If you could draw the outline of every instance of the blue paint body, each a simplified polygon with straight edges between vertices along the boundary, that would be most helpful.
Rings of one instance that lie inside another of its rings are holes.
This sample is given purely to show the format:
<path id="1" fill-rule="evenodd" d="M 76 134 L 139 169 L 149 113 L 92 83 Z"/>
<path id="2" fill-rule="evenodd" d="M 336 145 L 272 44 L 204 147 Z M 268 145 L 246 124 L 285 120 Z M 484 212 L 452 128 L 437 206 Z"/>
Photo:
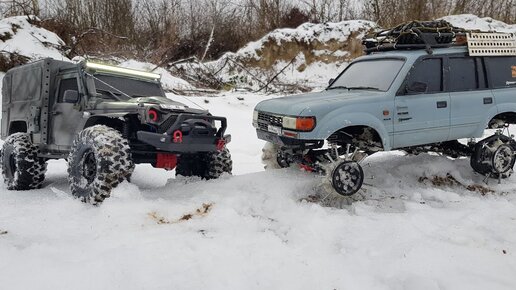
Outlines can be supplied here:
<path id="1" fill-rule="evenodd" d="M 506 112 L 516 112 L 516 86 L 497 89 L 486 88 L 475 90 L 452 92 L 446 91 L 448 71 L 448 56 L 467 56 L 467 50 L 464 46 L 451 48 L 435 49 L 431 55 L 422 50 L 410 50 L 386 52 L 359 57 L 350 64 L 357 62 L 378 59 L 393 58 L 400 59 L 404 62 L 388 91 L 335 89 L 318 92 L 284 97 L 261 101 L 254 110 L 277 116 L 308 116 L 316 118 L 316 126 L 311 132 L 297 132 L 296 140 L 325 140 L 336 131 L 351 126 L 365 126 L 373 128 L 381 138 L 385 150 L 389 150 L 406 147 L 466 138 L 481 137 L 490 120 L 496 115 Z M 444 91 L 436 93 L 425 93 L 404 95 L 399 92 L 406 87 L 406 77 L 418 62 L 427 57 L 442 57 Z M 255 119 L 253 122 L 258 131 L 262 130 Z M 277 143 L 276 139 L 264 138 L 260 138 Z M 491 103 L 484 101 L 491 98 Z M 279 135 L 284 140 L 288 137 Z M 439 107 L 438 103 L 447 105 Z"/>

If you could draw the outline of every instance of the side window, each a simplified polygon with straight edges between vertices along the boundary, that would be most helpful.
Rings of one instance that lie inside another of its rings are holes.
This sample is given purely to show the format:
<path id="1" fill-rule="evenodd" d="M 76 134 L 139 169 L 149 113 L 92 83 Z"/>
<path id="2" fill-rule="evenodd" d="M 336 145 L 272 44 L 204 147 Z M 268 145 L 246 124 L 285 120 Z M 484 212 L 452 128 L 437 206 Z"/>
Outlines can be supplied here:
<path id="1" fill-rule="evenodd" d="M 485 60 L 487 66 L 489 83 L 491 88 L 503 88 L 507 87 L 516 86 L 516 56 L 509 56 L 505 57 L 499 56 L 501 57 L 486 57 Z"/>
<path id="2" fill-rule="evenodd" d="M 450 58 L 450 78 L 449 91 L 465 91 L 474 90 L 479 88 L 477 78 L 477 72 L 474 58 L 468 57 L 458 57 L 454 58 Z"/>
<path id="3" fill-rule="evenodd" d="M 427 88 L 426 93 L 434 93 L 442 91 L 442 58 L 427 58 L 417 64 L 410 72 L 407 79 L 408 79 L 407 85 L 410 86 L 415 83 L 422 83 L 426 84 Z M 411 94 L 409 91 L 405 94 Z"/>
<path id="4" fill-rule="evenodd" d="M 66 90 L 73 90 L 78 91 L 78 83 L 76 78 L 70 78 L 68 79 L 62 79 L 60 82 L 58 94 L 58 98 L 57 102 L 60 103 L 64 102 L 63 101 L 64 94 Z"/>

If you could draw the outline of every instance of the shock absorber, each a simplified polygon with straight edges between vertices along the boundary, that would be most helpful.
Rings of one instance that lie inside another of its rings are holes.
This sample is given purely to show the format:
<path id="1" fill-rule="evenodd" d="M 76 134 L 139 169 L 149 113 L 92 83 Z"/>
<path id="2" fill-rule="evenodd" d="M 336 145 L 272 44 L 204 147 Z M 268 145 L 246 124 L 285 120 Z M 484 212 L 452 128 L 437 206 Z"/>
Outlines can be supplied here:
<path id="1" fill-rule="evenodd" d="M 129 137 L 130 131 L 130 123 L 129 125 L 130 120 L 126 118 L 124 124 L 123 123 L 123 128 L 122 132 L 123 138 L 128 139 L 129 139 L 130 135 Z"/>

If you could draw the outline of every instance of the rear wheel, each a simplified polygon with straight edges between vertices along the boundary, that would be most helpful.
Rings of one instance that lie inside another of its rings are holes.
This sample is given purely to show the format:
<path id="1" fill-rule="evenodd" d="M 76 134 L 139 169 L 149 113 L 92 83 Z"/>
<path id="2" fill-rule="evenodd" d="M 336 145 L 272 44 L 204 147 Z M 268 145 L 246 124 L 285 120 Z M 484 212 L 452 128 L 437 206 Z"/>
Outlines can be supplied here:
<path id="1" fill-rule="evenodd" d="M 496 134 L 485 139 L 477 143 L 474 148 L 470 163 L 472 168 L 478 173 L 495 178 L 507 178 L 512 174 L 514 165 L 516 161 L 516 142 L 511 138 L 507 136 L 499 134 Z"/>
<path id="2" fill-rule="evenodd" d="M 123 138 L 119 132 L 106 126 L 100 125 L 86 128 L 77 135 L 73 143 L 68 159 L 68 170 L 70 186 L 72 194 L 84 202 L 95 204 L 102 202 L 105 198 L 109 197 L 112 189 L 116 187 L 121 182 L 129 178 L 134 169 L 134 164 L 131 158 L 130 148 L 127 140 Z"/>
<path id="3" fill-rule="evenodd" d="M 183 154 L 179 157 L 176 169 L 176 175 L 187 176 L 198 176 L 204 179 L 218 179 L 222 174 L 227 173 L 231 174 L 232 170 L 232 162 L 230 153 L 228 149 L 224 148 L 223 150 L 214 152 L 191 154 Z"/>
<path id="4" fill-rule="evenodd" d="M 9 136 L 3 144 L 1 153 L 2 171 L 4 182 L 9 190 L 27 190 L 40 188 L 42 185 L 45 177 L 46 167 L 46 160 L 38 157 L 38 147 L 33 144 L 28 133 L 16 133 Z"/>

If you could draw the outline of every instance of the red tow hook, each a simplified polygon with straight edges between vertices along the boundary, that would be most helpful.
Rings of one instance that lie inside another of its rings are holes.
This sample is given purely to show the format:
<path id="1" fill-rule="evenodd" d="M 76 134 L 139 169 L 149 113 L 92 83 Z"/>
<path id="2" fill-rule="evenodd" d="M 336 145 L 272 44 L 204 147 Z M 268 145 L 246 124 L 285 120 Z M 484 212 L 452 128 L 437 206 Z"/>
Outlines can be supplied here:
<path id="1" fill-rule="evenodd" d="M 218 139 L 217 142 L 216 147 L 218 151 L 222 151 L 223 150 L 226 143 L 227 142 L 223 139 Z"/>
<path id="2" fill-rule="evenodd" d="M 182 143 L 183 141 L 183 135 L 181 131 L 180 130 L 176 130 L 175 132 L 174 130 L 173 137 L 173 142 L 176 143 Z"/>
<path id="3" fill-rule="evenodd" d="M 315 172 L 315 169 L 312 167 L 308 165 L 304 164 L 299 164 L 299 165 L 301 169 L 306 171 L 309 172 Z"/>

